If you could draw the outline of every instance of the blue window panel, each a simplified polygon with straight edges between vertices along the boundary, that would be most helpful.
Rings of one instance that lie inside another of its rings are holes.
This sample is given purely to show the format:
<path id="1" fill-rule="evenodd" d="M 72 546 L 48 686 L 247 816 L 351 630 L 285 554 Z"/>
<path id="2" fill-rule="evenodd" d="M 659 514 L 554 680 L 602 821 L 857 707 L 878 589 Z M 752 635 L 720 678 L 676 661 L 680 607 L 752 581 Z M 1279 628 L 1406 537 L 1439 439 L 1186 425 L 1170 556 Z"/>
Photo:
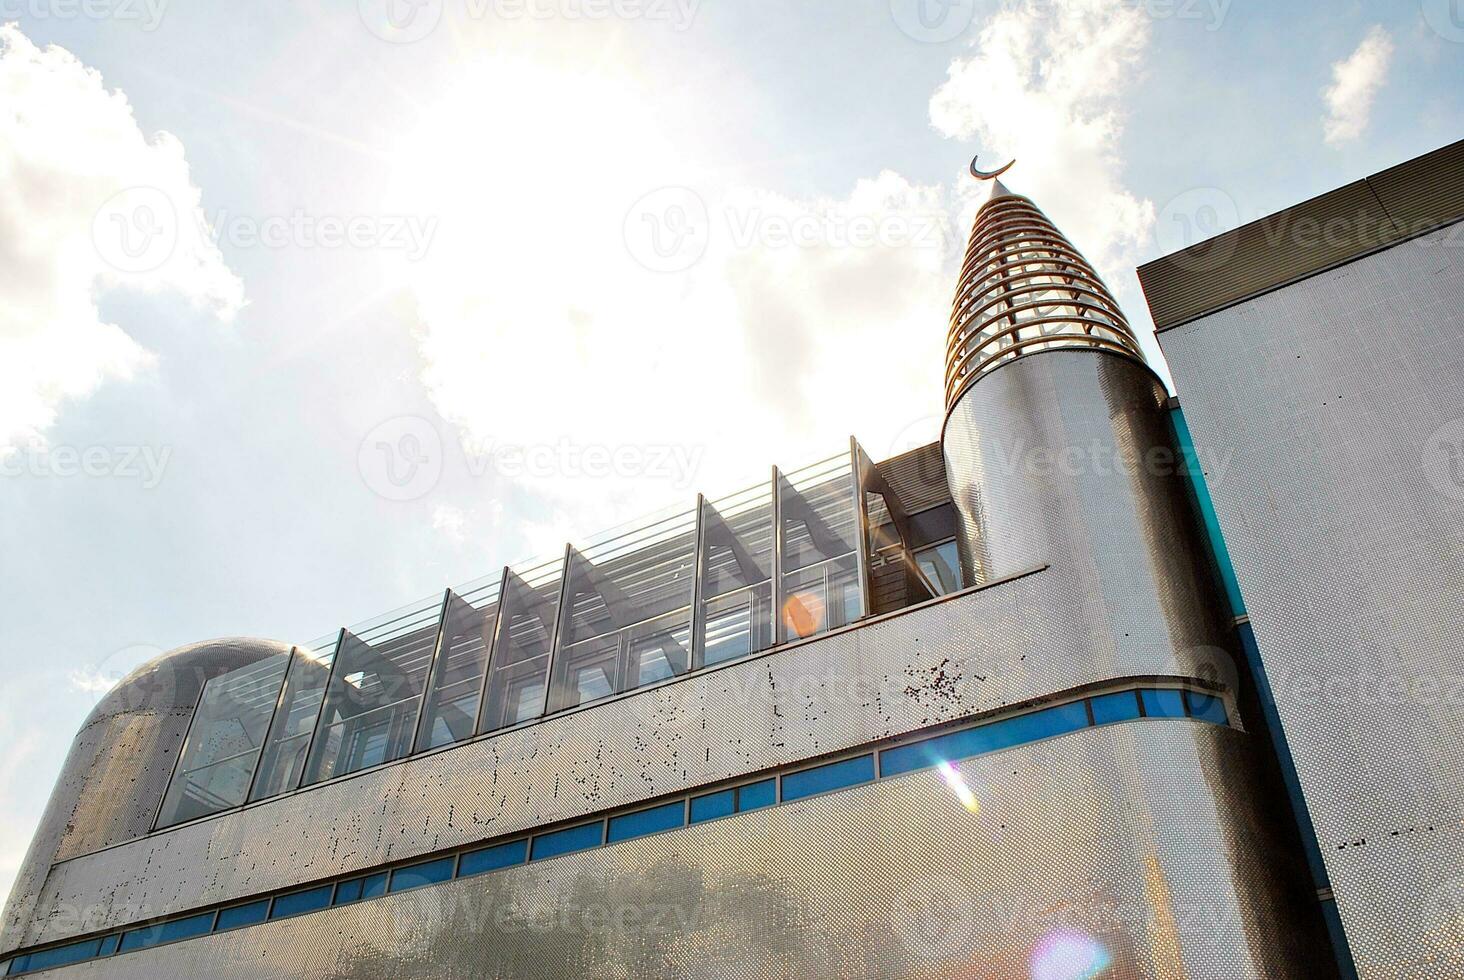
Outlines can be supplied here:
<path id="1" fill-rule="evenodd" d="M 334 889 L 334 885 L 324 885 L 275 897 L 270 919 L 279 919 L 315 911 L 330 905 Z"/>
<path id="2" fill-rule="evenodd" d="M 610 844 L 685 826 L 685 806 L 682 801 L 672 803 L 615 817 L 609 821 L 607 840 Z"/>
<path id="3" fill-rule="evenodd" d="M 537 836 L 532 841 L 531 860 L 540 860 L 601 846 L 603 829 L 601 822 L 597 822 Z"/>
<path id="4" fill-rule="evenodd" d="M 386 893 L 388 875 L 384 872 L 367 876 L 363 881 L 361 899 L 375 898 Z"/>
<path id="5" fill-rule="evenodd" d="M 9 962 L 7 966 L 6 975 L 15 975 L 25 971 L 29 968 L 29 955 L 18 957 Z"/>
<path id="6" fill-rule="evenodd" d="M 223 909 L 219 913 L 218 920 L 215 926 L 216 931 L 237 928 L 262 922 L 268 918 L 269 906 L 268 899 Z"/>
<path id="7" fill-rule="evenodd" d="M 513 866 L 524 863 L 527 859 L 528 840 L 520 840 L 463 854 L 460 860 L 457 877 L 467 877 Z"/>
<path id="8" fill-rule="evenodd" d="M 776 803 L 776 779 L 768 779 L 760 782 L 743 786 L 738 789 L 737 809 L 741 812 L 769 807 Z"/>
<path id="9" fill-rule="evenodd" d="M 446 857 L 396 869 L 392 873 L 389 891 L 394 892 L 405 891 L 450 880 L 454 876 L 455 858 Z"/>
<path id="10" fill-rule="evenodd" d="M 365 878 L 356 878 L 337 883 L 332 903 L 334 905 L 345 905 L 354 903 L 361 900 Z"/>
<path id="11" fill-rule="evenodd" d="M 102 938 L 100 946 L 99 957 L 105 957 L 110 956 L 116 953 L 121 937 L 119 933 Z"/>
<path id="12" fill-rule="evenodd" d="M 157 926 L 141 928 L 124 933 L 120 943 L 120 950 L 124 952 L 146 948 L 174 941 L 191 938 L 211 932 L 215 913 L 209 912 L 169 922 Z"/>
<path id="13" fill-rule="evenodd" d="M 969 729 L 886 750 L 881 755 L 881 773 L 889 776 L 937 766 L 944 762 L 960 760 L 1067 733 L 1088 727 L 1087 712 L 1082 701 L 1047 709 Z"/>
<path id="14" fill-rule="evenodd" d="M 1139 717 L 1138 695 L 1134 690 L 1091 698 L 1091 702 L 1095 724 L 1100 725 L 1131 720 Z"/>
<path id="15" fill-rule="evenodd" d="M 1228 726 L 1229 722 L 1227 710 L 1223 699 L 1191 691 L 1186 691 L 1185 695 L 1190 715 L 1195 719 L 1223 726 Z"/>
<path id="16" fill-rule="evenodd" d="M 691 799 L 690 822 L 693 824 L 730 815 L 735 811 L 734 798 L 734 791 L 730 789 Z"/>
<path id="17" fill-rule="evenodd" d="M 799 799 L 816 794 L 872 781 L 875 777 L 873 755 L 866 755 L 790 774 L 783 777 L 783 798 L 785 802 Z"/>
<path id="18" fill-rule="evenodd" d="M 1140 692 L 1146 715 L 1152 718 L 1168 718 L 1185 717 L 1185 710 L 1181 691 L 1175 690 L 1145 690 Z"/>
<path id="19" fill-rule="evenodd" d="M 36 970 L 73 964 L 94 958 L 99 955 L 100 940 L 91 940 L 30 954 L 15 962 L 27 961 L 21 966 L 12 965 L 11 972 L 16 973 L 26 970 Z"/>

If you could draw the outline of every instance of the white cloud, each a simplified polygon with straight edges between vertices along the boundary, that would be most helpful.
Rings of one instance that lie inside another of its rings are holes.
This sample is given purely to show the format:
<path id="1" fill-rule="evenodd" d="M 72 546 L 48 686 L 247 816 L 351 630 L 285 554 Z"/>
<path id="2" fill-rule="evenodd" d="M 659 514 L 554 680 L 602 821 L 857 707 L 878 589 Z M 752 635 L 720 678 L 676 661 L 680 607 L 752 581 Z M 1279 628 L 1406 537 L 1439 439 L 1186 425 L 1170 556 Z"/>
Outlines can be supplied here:
<path id="1" fill-rule="evenodd" d="M 226 320 L 243 305 L 242 284 L 227 268 L 204 228 L 198 188 L 192 185 L 182 145 L 165 132 L 149 141 L 140 130 L 125 95 L 105 88 L 101 76 L 60 47 L 37 48 L 14 24 L 0 25 L 0 176 L 0 348 L 0 446 L 41 440 L 65 401 L 84 397 L 108 379 L 129 379 L 152 363 L 152 355 L 116 324 L 102 321 L 95 299 L 99 292 L 114 287 L 178 295 Z"/>
<path id="2" fill-rule="evenodd" d="M 1324 138 L 1329 145 L 1337 145 L 1357 139 L 1367 127 L 1377 92 L 1385 82 L 1395 49 L 1391 35 L 1380 25 L 1374 25 L 1353 53 L 1332 65 L 1332 83 L 1322 91 L 1328 114 L 1324 122 Z"/>
<path id="3" fill-rule="evenodd" d="M 995 13 L 974 41 L 971 54 L 952 63 L 948 78 L 930 100 L 931 121 L 945 136 L 978 142 L 983 166 L 994 166 L 1013 156 L 1019 161 L 1008 179 L 1013 189 L 1033 197 L 1110 281 L 1130 270 L 1154 225 L 1155 207 L 1123 188 L 1121 145 L 1124 100 L 1131 87 L 1141 79 L 1151 26 L 1141 6 L 1119 0 L 1073 0 L 1059 4 L 1023 4 Z"/>
<path id="4" fill-rule="evenodd" d="M 405 268 L 419 310 L 423 379 L 440 412 L 460 428 L 471 452 L 533 451 L 527 462 L 515 457 L 513 479 L 546 506 L 538 520 L 557 534 L 565 514 L 582 534 L 702 490 L 716 494 L 760 478 L 774 461 L 790 468 L 842 449 L 852 428 L 877 456 L 907 421 L 938 410 L 940 353 L 950 294 L 946 192 L 885 173 L 860 181 L 840 199 L 796 200 L 719 181 L 715 168 L 687 158 L 674 120 L 659 117 L 643 85 L 625 71 L 568 71 L 502 57 L 472 73 L 405 144 L 392 211 L 440 216 L 437 238 L 426 258 Z M 655 255 L 653 247 L 687 233 L 687 254 Z"/>

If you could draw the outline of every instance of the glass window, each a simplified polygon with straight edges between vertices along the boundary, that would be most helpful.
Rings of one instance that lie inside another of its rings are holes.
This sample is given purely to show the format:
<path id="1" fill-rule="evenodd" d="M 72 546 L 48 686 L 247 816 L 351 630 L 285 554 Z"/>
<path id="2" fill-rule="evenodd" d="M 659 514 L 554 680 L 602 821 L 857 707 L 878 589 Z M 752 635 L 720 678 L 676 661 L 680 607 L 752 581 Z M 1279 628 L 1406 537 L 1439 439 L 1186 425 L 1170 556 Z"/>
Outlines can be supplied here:
<path id="1" fill-rule="evenodd" d="M 952 540 L 917 551 L 915 556 L 917 563 L 929 582 L 937 588 L 943 596 L 961 590 L 963 584 L 956 541 Z"/>
<path id="2" fill-rule="evenodd" d="M 167 827 L 245 804 L 291 657 L 287 652 L 210 679 L 205 685 L 159 815 L 157 827 Z"/>
<path id="3" fill-rule="evenodd" d="M 609 820 L 607 842 L 613 843 L 681 827 L 685 825 L 685 805 L 682 800 L 672 803 L 615 817 Z"/>
<path id="4" fill-rule="evenodd" d="M 484 678 L 496 623 L 501 575 L 465 589 L 463 596 L 449 592 L 441 644 L 432 677 L 431 688 L 425 701 L 418 749 L 424 750 L 465 740 L 475 734 Z"/>
<path id="5" fill-rule="evenodd" d="M 363 880 L 361 896 L 363 900 L 377 897 L 386 893 L 388 876 L 385 872 L 369 875 Z"/>
<path id="6" fill-rule="evenodd" d="M 563 562 L 556 560 L 539 564 L 521 571 L 510 569 L 505 576 L 504 593 L 500 600 L 500 621 L 489 670 L 488 696 L 480 726 L 481 732 L 493 731 L 539 717 L 544 711 L 545 688 L 558 605 Z"/>
<path id="7" fill-rule="evenodd" d="M 562 710 L 685 673 L 690 663 L 691 604 L 697 540 L 696 513 L 679 511 L 628 532 L 616 532 L 569 551 L 566 592 L 549 710 Z"/>
<path id="8" fill-rule="evenodd" d="M 343 881 L 337 883 L 332 901 L 332 905 L 342 905 L 351 904 L 361 900 L 363 895 L 364 878 L 356 878 Z"/>
<path id="9" fill-rule="evenodd" d="M 105 937 L 101 940 L 100 947 L 99 956 L 104 957 L 113 955 L 117 951 L 120 940 L 120 934 L 114 934 Z"/>
<path id="10" fill-rule="evenodd" d="M 305 782 L 314 783 L 399 759 L 410 753 L 414 741 L 421 700 L 436 646 L 444 602 L 439 596 L 383 616 L 344 633 L 317 726 Z"/>
<path id="11" fill-rule="evenodd" d="M 268 898 L 243 905 L 235 906 L 220 910 L 215 928 L 216 931 L 237 928 L 265 921 L 268 917 L 270 903 Z"/>
<path id="12" fill-rule="evenodd" d="M 1190 715 L 1195 719 L 1222 726 L 1229 726 L 1229 721 L 1226 706 L 1222 698 L 1186 690 L 1185 695 Z"/>
<path id="13" fill-rule="evenodd" d="M 1100 725 L 1131 720 L 1140 716 L 1137 692 L 1128 691 L 1091 698 L 1091 702 L 1095 724 Z"/>
<path id="14" fill-rule="evenodd" d="M 690 802 L 690 823 L 696 823 L 731 815 L 735 810 L 735 790 L 730 789 L 694 798 Z"/>
<path id="15" fill-rule="evenodd" d="M 9 969 L 10 974 L 63 966 L 77 963 L 97 957 L 100 953 L 100 940 L 90 940 L 84 942 L 72 944 L 29 954 L 13 961 Z"/>
<path id="16" fill-rule="evenodd" d="M 458 877 L 467 877 L 521 864 L 527 860 L 528 840 L 519 840 L 508 843 L 465 853 L 461 857 L 458 870 Z"/>
<path id="17" fill-rule="evenodd" d="M 251 801 L 269 798 L 294 789 L 299 785 L 304 770 L 307 749 L 315 726 L 339 639 L 338 635 L 295 649 L 289 667 L 279 708 L 273 720 L 250 797 Z"/>
<path id="18" fill-rule="evenodd" d="M 759 782 L 740 787 L 737 793 L 737 809 L 741 812 L 772 806 L 776 803 L 776 779 L 768 779 Z"/>
<path id="19" fill-rule="evenodd" d="M 788 802 L 816 794 L 872 781 L 874 777 L 874 760 L 871 754 L 789 774 L 783 777 L 783 801 Z"/>
<path id="20" fill-rule="evenodd" d="M 450 880 L 454 875 L 455 857 L 445 857 L 396 869 L 391 874 L 389 892 L 400 892 Z"/>
<path id="21" fill-rule="evenodd" d="M 700 561 L 704 615 L 704 633 L 702 645 L 702 665 L 713 665 L 766 649 L 773 644 L 772 574 L 774 541 L 772 487 L 765 483 L 714 502 L 705 500 L 702 511 L 703 552 Z"/>
<path id="22" fill-rule="evenodd" d="M 122 953 L 191 938 L 208 933 L 212 930 L 215 915 L 212 911 L 126 932 L 122 936 L 119 947 Z"/>
<path id="23" fill-rule="evenodd" d="M 885 750 L 881 755 L 881 774 L 888 776 L 936 766 L 948 761 L 956 761 L 1085 728 L 1088 724 L 1086 708 L 1081 701 L 1023 715 Z"/>
<path id="24" fill-rule="evenodd" d="M 859 540 L 858 503 L 855 491 L 851 456 L 845 454 L 779 478 L 779 504 L 783 529 L 784 604 L 781 614 L 784 633 L 790 639 L 811 636 L 852 622 L 864 613 L 856 550 Z"/>
<path id="25" fill-rule="evenodd" d="M 274 900 L 270 915 L 271 919 L 286 918 L 315 911 L 330 906 L 333 897 L 334 885 L 322 885 L 278 896 Z"/>
<path id="26" fill-rule="evenodd" d="M 535 861 L 598 847 L 602 844 L 603 822 L 596 822 L 536 836 L 532 841 L 531 860 Z"/>
<path id="27" fill-rule="evenodd" d="M 1140 692 L 1146 717 L 1154 718 L 1170 718 L 1185 717 L 1186 714 L 1181 690 L 1145 690 Z"/>

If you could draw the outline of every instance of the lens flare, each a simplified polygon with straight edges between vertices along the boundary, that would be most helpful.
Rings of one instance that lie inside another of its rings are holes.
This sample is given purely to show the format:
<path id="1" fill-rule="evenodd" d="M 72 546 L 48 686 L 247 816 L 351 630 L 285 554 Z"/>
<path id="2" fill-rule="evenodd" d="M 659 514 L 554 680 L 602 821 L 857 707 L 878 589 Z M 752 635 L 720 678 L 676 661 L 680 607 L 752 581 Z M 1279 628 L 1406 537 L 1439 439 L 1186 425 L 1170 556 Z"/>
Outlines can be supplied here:
<path id="1" fill-rule="evenodd" d="M 822 629 L 825 619 L 825 607 L 821 597 L 812 593 L 794 593 L 787 597 L 783 610 L 784 621 L 789 631 L 799 638 L 803 638 L 814 635 Z"/>
<path id="2" fill-rule="evenodd" d="M 1051 933 L 1038 944 L 1031 958 L 1031 980 L 1093 980 L 1103 973 L 1112 962 L 1106 949 L 1092 937 L 1081 932 L 1064 930 Z"/>
<path id="3" fill-rule="evenodd" d="M 979 803 L 973 791 L 967 786 L 961 773 L 948 761 L 940 762 L 938 769 L 943 779 L 965 809 L 973 815 L 979 813 L 980 808 Z"/>

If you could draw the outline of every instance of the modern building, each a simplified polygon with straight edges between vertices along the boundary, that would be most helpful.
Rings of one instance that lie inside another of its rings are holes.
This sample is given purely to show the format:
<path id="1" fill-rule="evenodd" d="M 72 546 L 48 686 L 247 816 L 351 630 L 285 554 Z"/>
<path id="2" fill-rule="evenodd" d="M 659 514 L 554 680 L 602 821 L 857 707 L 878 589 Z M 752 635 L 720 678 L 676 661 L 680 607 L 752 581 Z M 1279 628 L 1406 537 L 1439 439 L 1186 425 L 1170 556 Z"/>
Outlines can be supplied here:
<path id="1" fill-rule="evenodd" d="M 1313 250 L 1251 226 L 1142 270 L 1190 423 L 1143 358 L 1125 316 L 1091 266 L 1036 205 L 991 174 L 959 277 L 948 339 L 942 441 L 877 463 L 856 443 L 830 459 L 585 542 L 304 645 L 237 639 L 186 646 L 142 667 L 104 698 L 77 737 L 0 923 L 0 973 L 64 978 L 202 977 L 1149 978 L 1449 977 L 1463 973 L 1460 704 L 1447 698 L 1396 705 L 1308 694 L 1297 678 L 1377 667 L 1407 678 L 1463 674 L 1464 484 L 1429 448 L 1460 434 L 1460 256 L 1449 245 L 1464 214 L 1464 153 L 1457 145 L 1292 211 L 1323 223 L 1367 205 L 1370 237 Z"/>

